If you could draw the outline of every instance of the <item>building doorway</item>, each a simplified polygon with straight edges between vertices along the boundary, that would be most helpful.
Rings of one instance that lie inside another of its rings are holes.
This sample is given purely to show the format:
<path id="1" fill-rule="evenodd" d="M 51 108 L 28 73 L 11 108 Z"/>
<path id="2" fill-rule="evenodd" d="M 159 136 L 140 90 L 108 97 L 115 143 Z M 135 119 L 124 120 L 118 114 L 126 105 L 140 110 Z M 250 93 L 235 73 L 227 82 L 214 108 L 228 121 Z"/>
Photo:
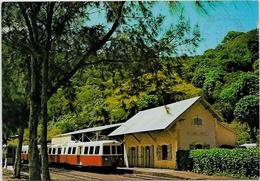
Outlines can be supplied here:
<path id="1" fill-rule="evenodd" d="M 151 168 L 155 167 L 154 166 L 154 146 L 145 146 L 144 151 L 144 167 Z"/>
<path id="2" fill-rule="evenodd" d="M 137 165 L 137 160 L 138 156 L 137 158 L 138 152 L 138 151 L 137 147 L 130 147 L 129 150 L 129 160 L 128 158 L 129 162 L 129 166 L 132 167 L 136 167 Z"/>

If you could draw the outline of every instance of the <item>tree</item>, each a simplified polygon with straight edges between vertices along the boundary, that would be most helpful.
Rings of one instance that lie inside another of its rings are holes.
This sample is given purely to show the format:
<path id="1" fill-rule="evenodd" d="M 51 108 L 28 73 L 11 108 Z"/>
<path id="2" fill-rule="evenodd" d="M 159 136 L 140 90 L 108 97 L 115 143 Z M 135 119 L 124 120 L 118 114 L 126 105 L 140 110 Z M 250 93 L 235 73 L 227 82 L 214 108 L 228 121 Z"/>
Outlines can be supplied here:
<path id="1" fill-rule="evenodd" d="M 256 140 L 257 128 L 258 130 L 259 124 L 259 97 L 254 95 L 248 95 L 239 100 L 239 101 L 236 105 L 234 112 L 234 116 L 239 120 L 242 122 L 246 122 L 248 125 L 250 129 L 250 137 L 252 142 L 255 142 Z"/>
<path id="2" fill-rule="evenodd" d="M 178 52 L 177 46 L 197 46 L 199 39 L 199 33 L 197 29 L 192 32 L 186 21 L 181 20 L 176 28 L 172 26 L 161 35 L 159 31 L 163 21 L 163 16 L 154 17 L 149 9 L 153 3 L 147 2 L 79 2 L 74 3 L 62 2 L 30 3 L 4 3 L 3 8 L 3 27 L 6 32 L 5 38 L 11 39 L 22 43 L 15 44 L 16 49 L 22 49 L 27 50 L 30 60 L 30 90 L 29 141 L 29 180 L 40 180 L 39 161 L 39 152 L 37 146 L 37 129 L 40 118 L 42 126 L 41 139 L 41 154 L 42 180 L 49 180 L 46 137 L 47 135 L 47 102 L 58 89 L 62 87 L 66 87 L 69 83 L 71 78 L 82 68 L 91 65 L 97 65 L 103 63 L 125 63 L 129 62 L 133 65 L 147 65 L 153 71 L 155 79 L 157 79 L 158 62 L 162 56 L 172 56 Z M 88 25 L 87 20 L 92 12 L 101 10 L 105 14 L 104 19 L 107 20 L 107 24 Z M 131 51 L 127 52 L 124 51 L 126 47 L 118 37 L 125 34 L 132 39 L 129 39 Z"/>

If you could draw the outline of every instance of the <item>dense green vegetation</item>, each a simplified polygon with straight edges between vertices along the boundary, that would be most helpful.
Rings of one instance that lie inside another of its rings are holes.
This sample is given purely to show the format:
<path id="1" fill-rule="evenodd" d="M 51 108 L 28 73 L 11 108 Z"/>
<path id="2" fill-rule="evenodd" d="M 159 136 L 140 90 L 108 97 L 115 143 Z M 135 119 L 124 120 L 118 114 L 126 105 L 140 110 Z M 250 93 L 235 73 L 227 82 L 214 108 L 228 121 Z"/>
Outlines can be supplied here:
<path id="1" fill-rule="evenodd" d="M 259 148 L 252 148 L 248 149 L 242 148 L 229 149 L 219 148 L 214 148 L 210 149 L 206 149 L 190 150 L 192 151 L 186 150 L 177 150 L 177 169 L 185 171 L 192 171 L 200 173 L 203 173 L 211 175 L 222 175 L 233 176 L 239 178 L 255 178 L 259 177 L 259 166 L 260 152 Z"/>
<path id="2" fill-rule="evenodd" d="M 217 149 L 203 150 L 194 150 L 190 152 L 190 157 L 193 163 L 192 170 L 195 172 L 211 174 L 231 175 L 241 177 L 259 177 L 259 161 L 260 152 L 258 148 L 244 149 L 243 148 L 239 149 L 223 149 L 215 148 Z"/>
<path id="3" fill-rule="evenodd" d="M 238 134 L 241 138 L 240 142 L 248 141 L 241 132 L 245 126 L 250 128 L 250 135 L 251 141 L 255 141 L 258 128 L 256 111 L 258 106 L 258 36 L 255 30 L 247 33 L 230 32 L 216 49 L 207 51 L 201 56 L 189 57 L 185 54 L 192 55 L 200 41 L 200 32 L 198 26 L 191 27 L 189 22 L 180 11 L 178 21 L 174 22 L 168 28 L 164 27 L 164 15 L 153 15 L 152 9 L 156 2 L 123 2 L 44 2 L 34 3 L 20 2 L 4 3 L 2 8 L 3 82 L 3 124 L 5 141 L 13 134 L 19 133 L 19 150 L 21 150 L 24 128 L 28 127 L 25 133 L 29 146 L 29 180 L 49 179 L 47 152 L 47 133 L 49 138 L 56 134 L 92 126 L 101 125 L 125 121 L 138 112 L 138 111 L 199 95 L 203 95 L 215 108 L 221 112 L 227 123 L 231 122 L 235 118 L 237 122 L 233 122 L 234 127 L 240 127 Z M 104 22 L 95 25 L 90 22 L 93 13 L 102 12 Z M 183 8 L 179 2 L 169 2 L 169 8 L 176 11 L 179 7 Z M 194 5 L 204 10 L 202 3 L 196 1 Z M 39 156 L 38 143 L 41 147 Z M 15 172 L 15 177 L 20 177 Z"/>
<path id="4" fill-rule="evenodd" d="M 238 140 L 237 141 L 238 145 L 250 141 L 250 136 L 246 118 L 235 117 L 234 111 L 241 107 L 241 99 L 251 95 L 258 99 L 258 64 L 256 44 L 258 36 L 256 30 L 245 33 L 240 33 L 230 32 L 216 49 L 207 51 L 201 56 L 172 58 L 166 61 L 162 59 L 160 62 L 160 66 L 156 72 L 152 72 L 148 69 L 143 73 L 138 69 L 133 69 L 125 68 L 121 65 L 101 65 L 89 68 L 77 74 L 71 83 L 71 86 L 64 89 L 60 89 L 49 102 L 49 110 L 50 120 L 49 125 L 50 133 L 66 132 L 93 126 L 121 122 L 125 121 L 139 111 L 145 109 L 199 95 L 203 95 L 222 115 L 226 121 L 227 125 L 236 131 Z M 253 126 L 255 138 L 258 119 L 258 104 L 254 109 L 248 108 L 245 112 L 250 110 L 256 114 L 254 117 L 250 117 L 251 124 L 255 125 Z"/>
<path id="5" fill-rule="evenodd" d="M 221 44 L 214 49 L 207 50 L 202 56 L 197 56 L 190 58 L 186 58 L 183 62 L 182 74 L 181 75 L 186 81 L 190 82 L 195 86 L 203 90 L 203 94 L 209 103 L 211 103 L 216 110 L 221 113 L 226 122 L 229 123 L 233 121 L 233 129 L 235 124 L 238 124 L 236 120 L 240 121 L 248 126 L 251 131 L 250 138 L 252 143 L 256 141 L 256 136 L 258 133 L 259 115 L 258 111 L 259 103 L 259 87 L 258 40 L 258 34 L 257 30 L 253 30 L 247 33 L 237 32 L 229 32 L 225 37 Z M 241 139 L 241 134 L 246 135 L 238 130 L 234 130 L 238 133 L 238 138 Z M 247 142 L 250 140 L 249 139 L 243 141 Z M 240 140 L 237 141 L 241 144 Z"/>

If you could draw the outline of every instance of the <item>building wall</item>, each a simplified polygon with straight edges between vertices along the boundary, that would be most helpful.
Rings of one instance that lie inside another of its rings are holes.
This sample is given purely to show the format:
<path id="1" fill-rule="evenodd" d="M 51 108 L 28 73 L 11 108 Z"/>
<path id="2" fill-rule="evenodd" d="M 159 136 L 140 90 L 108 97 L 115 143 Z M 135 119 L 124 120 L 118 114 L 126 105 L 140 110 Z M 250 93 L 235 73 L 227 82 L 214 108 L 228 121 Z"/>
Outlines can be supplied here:
<path id="1" fill-rule="evenodd" d="M 128 156 L 129 154 L 129 147 L 138 147 L 138 162 L 137 166 L 143 167 L 142 163 L 142 159 L 144 159 L 144 155 L 142 154 L 141 147 L 152 146 L 153 146 L 154 151 L 153 152 L 153 159 L 154 157 L 153 163 L 153 167 L 158 168 L 175 168 L 176 166 L 176 161 L 177 141 L 177 137 L 176 126 L 174 126 L 168 130 L 158 131 L 149 132 L 150 136 L 146 133 L 137 133 L 133 135 L 135 136 L 129 135 L 125 135 L 125 144 L 127 151 Z M 158 153 L 157 155 L 158 150 L 158 146 L 162 146 L 160 145 L 171 145 L 171 160 L 164 160 L 158 159 Z M 141 141 L 139 143 L 136 139 L 136 138 Z M 128 163 L 129 161 L 130 157 L 129 159 L 128 157 Z M 152 136 L 153 138 L 150 137 Z"/>
<path id="2" fill-rule="evenodd" d="M 175 124 L 164 130 L 155 131 L 147 133 L 137 133 L 133 135 L 125 135 L 124 139 L 128 157 L 128 163 L 131 156 L 129 152 L 130 152 L 130 147 L 134 147 L 138 148 L 138 155 L 136 159 L 138 160 L 135 166 L 146 167 L 142 163 L 142 157 L 145 157 L 142 153 L 142 147 L 149 146 L 154 146 L 153 159 L 153 167 L 158 168 L 176 168 L 176 154 L 177 150 L 189 150 L 191 146 L 194 146 L 199 144 L 205 147 L 209 146 L 210 148 L 217 147 L 224 144 L 231 145 L 235 145 L 235 136 L 233 132 L 217 122 L 217 119 L 212 115 L 210 111 L 205 108 L 200 102 L 195 104 L 180 117 L 178 119 Z M 170 160 L 163 160 L 159 159 L 157 154 L 159 145 L 171 145 L 171 155 L 172 155 Z M 193 125 L 193 119 L 193 118 L 198 117 L 202 120 L 202 125 Z"/>
<path id="3" fill-rule="evenodd" d="M 179 137 L 179 144 L 180 142 L 178 149 L 181 150 L 188 150 L 190 149 L 190 145 L 194 145 L 194 146 L 199 144 L 204 146 L 209 144 L 210 148 L 215 147 L 216 147 L 215 130 L 215 122 L 216 120 L 208 110 L 206 110 L 204 106 L 199 102 L 195 104 L 181 116 L 182 121 L 177 121 L 178 127 Z M 194 125 L 193 123 L 193 119 L 197 117 L 202 120 L 202 125 Z"/>
<path id="4" fill-rule="evenodd" d="M 216 141 L 217 147 L 219 147 L 223 145 L 226 145 L 235 146 L 236 141 L 236 137 L 235 133 L 231 130 L 228 129 L 221 124 L 219 123 L 217 123 L 216 126 Z"/>
<path id="5" fill-rule="evenodd" d="M 51 144 L 65 144 L 71 141 L 71 135 L 66 135 L 68 136 L 56 137 L 52 138 L 51 140 Z"/>

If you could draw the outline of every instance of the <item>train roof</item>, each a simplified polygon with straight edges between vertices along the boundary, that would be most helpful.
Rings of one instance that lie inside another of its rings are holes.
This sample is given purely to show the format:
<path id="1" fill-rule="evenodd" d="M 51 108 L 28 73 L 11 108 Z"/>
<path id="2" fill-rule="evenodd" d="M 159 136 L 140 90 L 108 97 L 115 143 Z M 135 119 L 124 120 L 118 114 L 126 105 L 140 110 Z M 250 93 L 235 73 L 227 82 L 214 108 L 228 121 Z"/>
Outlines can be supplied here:
<path id="1" fill-rule="evenodd" d="M 54 137 L 59 137 L 66 136 L 76 134 L 87 133 L 91 132 L 100 131 L 112 128 L 121 126 L 124 123 L 119 123 L 115 124 L 111 124 L 109 125 L 100 126 L 89 128 L 84 129 L 76 131 L 66 133 L 62 134 L 60 134 L 53 137 L 56 138 Z"/>
<path id="2" fill-rule="evenodd" d="M 49 145 L 52 147 L 66 146 L 81 145 L 95 145 L 110 144 L 112 143 L 121 144 L 119 141 L 113 140 L 101 140 L 99 141 L 83 142 L 77 142 L 73 141 L 69 142 L 66 144 L 59 144 Z"/>

